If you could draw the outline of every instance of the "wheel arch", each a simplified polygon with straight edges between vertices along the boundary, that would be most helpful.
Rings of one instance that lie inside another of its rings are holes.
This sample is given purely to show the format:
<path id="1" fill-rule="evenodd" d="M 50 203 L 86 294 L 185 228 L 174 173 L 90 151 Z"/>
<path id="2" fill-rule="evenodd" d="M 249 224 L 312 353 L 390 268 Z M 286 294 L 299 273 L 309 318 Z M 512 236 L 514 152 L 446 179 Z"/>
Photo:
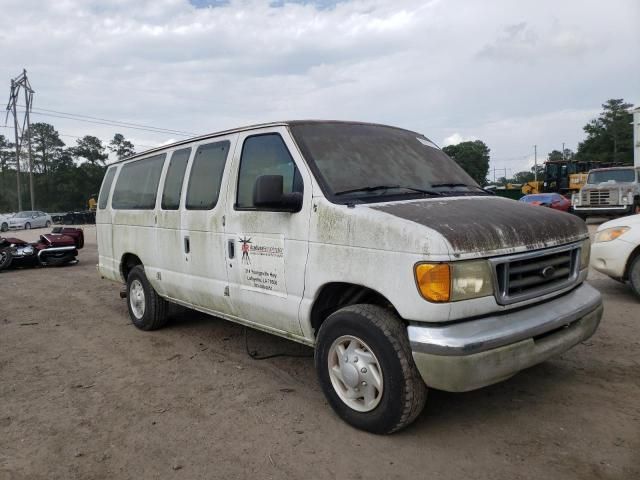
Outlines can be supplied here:
<path id="1" fill-rule="evenodd" d="M 629 271 L 632 265 L 636 258 L 640 257 L 640 245 L 638 245 L 631 253 L 628 258 L 626 264 L 624 272 L 623 279 L 625 280 L 629 279 Z"/>
<path id="2" fill-rule="evenodd" d="M 310 322 L 314 337 L 316 337 L 319 329 L 322 324 L 327 317 L 339 309 L 350 305 L 359 304 L 372 304 L 387 308 L 397 314 L 397 310 L 389 300 L 383 295 L 377 291 L 368 287 L 357 284 L 345 282 L 331 282 L 322 286 L 319 290 L 310 312 Z"/>
<path id="3" fill-rule="evenodd" d="M 120 272 L 122 279 L 126 282 L 129 273 L 135 266 L 139 265 L 143 265 L 143 264 L 139 257 L 132 253 L 124 253 L 121 259 L 120 266 Z"/>

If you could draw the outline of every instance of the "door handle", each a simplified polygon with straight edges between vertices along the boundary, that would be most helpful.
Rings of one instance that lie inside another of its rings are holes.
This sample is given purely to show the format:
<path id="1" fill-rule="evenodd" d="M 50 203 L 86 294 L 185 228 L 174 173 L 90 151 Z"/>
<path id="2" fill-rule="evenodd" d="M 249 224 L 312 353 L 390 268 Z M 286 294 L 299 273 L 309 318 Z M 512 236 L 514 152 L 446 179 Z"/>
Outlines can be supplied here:
<path id="1" fill-rule="evenodd" d="M 235 242 L 233 239 L 229 239 L 231 240 L 228 240 L 228 254 L 230 259 L 233 259 L 235 256 Z"/>
<path id="2" fill-rule="evenodd" d="M 184 239 L 184 250 L 186 254 L 189 254 L 190 252 L 190 240 L 188 236 L 185 236 Z"/>

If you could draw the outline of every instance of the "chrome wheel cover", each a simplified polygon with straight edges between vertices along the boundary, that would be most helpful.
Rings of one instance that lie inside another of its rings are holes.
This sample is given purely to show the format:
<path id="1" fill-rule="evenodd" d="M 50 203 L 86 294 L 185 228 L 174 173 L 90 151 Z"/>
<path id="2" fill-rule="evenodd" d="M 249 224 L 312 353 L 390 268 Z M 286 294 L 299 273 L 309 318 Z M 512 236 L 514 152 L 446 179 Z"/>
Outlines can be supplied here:
<path id="1" fill-rule="evenodd" d="M 335 392 L 346 405 L 359 412 L 369 412 L 376 408 L 382 399 L 384 385 L 382 369 L 374 353 L 364 341 L 354 336 L 346 335 L 338 338 L 334 341 L 329 350 L 328 361 L 329 376 Z"/>
<path id="2" fill-rule="evenodd" d="M 143 318 L 145 311 L 146 306 L 144 288 L 139 280 L 135 279 L 131 283 L 129 290 L 129 300 L 132 312 L 135 318 L 139 320 Z"/>

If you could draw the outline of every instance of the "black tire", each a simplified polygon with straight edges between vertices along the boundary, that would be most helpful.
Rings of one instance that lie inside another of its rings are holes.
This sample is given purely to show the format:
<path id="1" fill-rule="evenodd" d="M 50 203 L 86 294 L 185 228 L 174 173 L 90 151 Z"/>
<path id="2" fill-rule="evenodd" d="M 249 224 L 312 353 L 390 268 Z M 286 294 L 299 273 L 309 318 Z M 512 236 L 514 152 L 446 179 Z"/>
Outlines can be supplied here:
<path id="1" fill-rule="evenodd" d="M 24 229 L 27 230 L 31 229 L 31 225 L 28 221 L 27 223 L 26 221 Z"/>
<path id="2" fill-rule="evenodd" d="M 328 317 L 321 327 L 318 334 L 315 355 L 315 366 L 323 392 L 332 408 L 344 421 L 357 428 L 377 434 L 388 434 L 399 430 L 412 423 L 422 410 L 426 400 L 427 389 L 414 363 L 408 338 L 406 327 L 397 316 L 382 307 L 360 304 L 342 308 Z M 365 342 L 379 363 L 383 386 L 379 402 L 371 411 L 359 411 L 346 404 L 338 394 L 332 383 L 329 364 L 332 345 L 345 336 L 354 337 Z"/>
<path id="3" fill-rule="evenodd" d="M 46 228 L 50 228 L 51 224 L 51 223 L 52 222 L 47 220 L 45 226 Z"/>
<path id="4" fill-rule="evenodd" d="M 7 223 L 5 222 L 3 222 L 0 226 L 0 231 L 3 232 L 9 231 L 8 230 L 9 228 Z"/>
<path id="5" fill-rule="evenodd" d="M 3 249 L 1 250 L 0 251 L 0 271 L 9 268 L 12 262 L 13 257 L 9 249 Z"/>
<path id="6" fill-rule="evenodd" d="M 130 319 L 135 326 L 142 330 L 149 331 L 158 329 L 162 327 L 166 324 L 168 319 L 167 312 L 167 301 L 158 295 L 147 280 L 143 266 L 137 264 L 129 273 L 127 277 L 127 302 Z M 138 317 L 134 312 L 132 305 L 132 286 L 137 282 L 141 284 L 144 294 L 144 309 L 142 315 Z"/>
<path id="7" fill-rule="evenodd" d="M 635 294 L 640 298 L 640 255 L 638 255 L 632 262 L 629 268 L 628 275 L 629 281 L 632 289 Z"/>

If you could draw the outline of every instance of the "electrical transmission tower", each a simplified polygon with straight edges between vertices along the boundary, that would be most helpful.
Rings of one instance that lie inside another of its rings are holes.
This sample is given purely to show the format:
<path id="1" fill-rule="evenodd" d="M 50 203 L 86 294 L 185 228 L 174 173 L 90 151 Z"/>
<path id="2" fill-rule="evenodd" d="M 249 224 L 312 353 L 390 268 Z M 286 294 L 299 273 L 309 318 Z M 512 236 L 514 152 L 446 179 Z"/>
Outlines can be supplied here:
<path id="1" fill-rule="evenodd" d="M 20 159 L 26 134 L 27 153 L 29 172 L 29 185 L 30 191 L 31 209 L 35 210 L 35 199 L 33 181 L 33 167 L 31 151 L 30 124 L 30 113 L 32 105 L 34 91 L 31 87 L 30 83 L 28 79 L 26 69 L 23 69 L 23 72 L 17 77 L 11 80 L 11 87 L 9 101 L 6 108 L 6 112 L 5 125 L 10 114 L 12 114 L 14 122 L 16 155 L 17 183 L 18 211 L 22 210 Z M 25 104 L 24 116 L 19 118 L 17 107 L 21 90 L 23 91 Z"/>

